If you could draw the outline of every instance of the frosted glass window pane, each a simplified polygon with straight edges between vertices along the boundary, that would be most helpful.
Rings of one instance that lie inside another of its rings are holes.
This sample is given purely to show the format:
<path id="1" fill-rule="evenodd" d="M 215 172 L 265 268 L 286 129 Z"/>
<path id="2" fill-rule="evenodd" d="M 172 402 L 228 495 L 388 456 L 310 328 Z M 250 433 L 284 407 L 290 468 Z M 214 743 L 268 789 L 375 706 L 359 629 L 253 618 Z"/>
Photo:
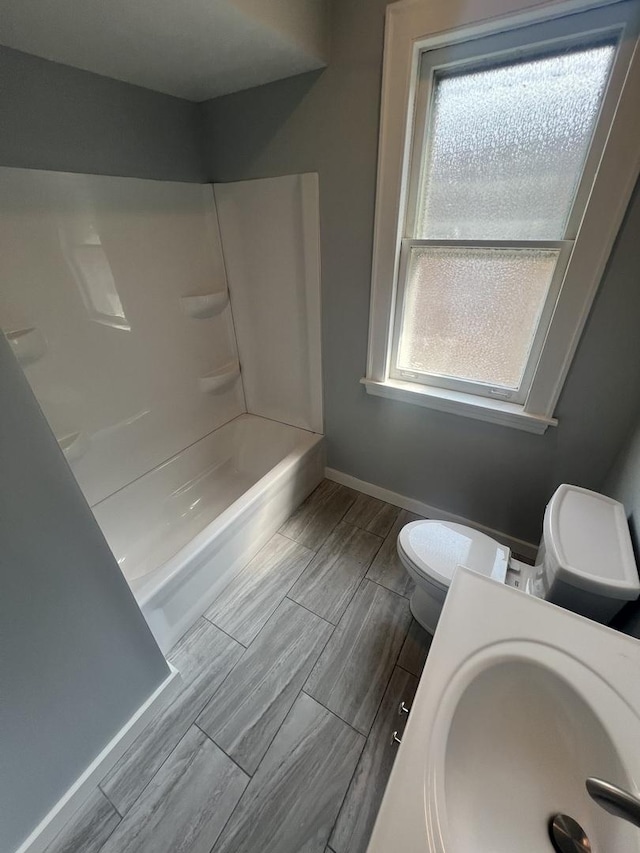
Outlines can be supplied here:
<path id="1" fill-rule="evenodd" d="M 600 107 L 615 49 L 612 44 L 436 78 L 418 208 L 416 237 L 428 239 L 482 239 L 521 240 L 562 239 Z"/>
<path id="2" fill-rule="evenodd" d="M 560 252 L 552 249 L 427 248 L 412 248 L 409 262 L 397 362 L 399 370 L 416 371 L 515 389 L 519 387 Z"/>

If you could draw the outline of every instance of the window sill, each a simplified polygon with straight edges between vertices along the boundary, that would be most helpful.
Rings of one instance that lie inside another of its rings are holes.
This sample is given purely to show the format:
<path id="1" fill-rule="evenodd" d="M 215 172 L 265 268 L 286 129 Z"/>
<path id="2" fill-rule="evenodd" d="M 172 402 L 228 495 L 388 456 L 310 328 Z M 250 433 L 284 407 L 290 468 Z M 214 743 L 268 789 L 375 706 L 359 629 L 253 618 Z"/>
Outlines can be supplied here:
<path id="1" fill-rule="evenodd" d="M 526 412 L 523 406 L 503 401 L 479 397 L 468 394 L 443 389 L 417 385 L 413 383 L 389 379 L 383 382 L 364 378 L 361 381 L 369 394 L 480 420 L 537 434 L 544 434 L 549 426 L 556 426 L 558 422 L 555 418 L 543 415 L 537 415 Z"/>

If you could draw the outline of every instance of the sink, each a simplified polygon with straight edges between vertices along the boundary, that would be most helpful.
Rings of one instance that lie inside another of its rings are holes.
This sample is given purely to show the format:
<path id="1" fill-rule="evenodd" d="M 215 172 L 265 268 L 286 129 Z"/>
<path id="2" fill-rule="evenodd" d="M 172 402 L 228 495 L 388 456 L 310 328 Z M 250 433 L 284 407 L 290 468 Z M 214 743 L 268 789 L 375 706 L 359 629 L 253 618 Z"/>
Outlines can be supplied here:
<path id="1" fill-rule="evenodd" d="M 588 795 L 584 783 L 588 776 L 600 777 L 633 792 L 640 788 L 640 642 L 493 580 L 460 567 L 449 592 L 369 845 L 369 853 L 386 853 L 398 846 L 406 853 L 554 853 L 548 830 L 549 819 L 559 811 L 578 821 L 590 839 L 593 853 L 640 853 L 640 830 L 602 810 Z"/>
<path id="2" fill-rule="evenodd" d="M 560 812 L 570 815 L 585 829 L 594 851 L 632 850 L 634 841 L 640 840 L 638 831 L 609 815 L 591 801 L 583 784 L 589 775 L 616 780 L 627 789 L 632 783 L 617 745 L 595 707 L 584 698 L 587 693 L 598 699 L 612 688 L 573 659 L 535 644 L 507 643 L 481 653 L 478 668 L 458 699 L 447 731 L 442 718 L 436 728 L 445 738 L 443 750 L 434 749 L 433 782 L 439 774 L 444 782 L 442 798 L 433 802 L 443 824 L 439 849 L 454 851 L 552 851 L 548 835 L 548 817 Z M 616 710 L 622 720 L 628 710 L 622 707 Z M 612 706 L 621 700 L 614 695 L 609 698 Z M 567 678 L 569 669 L 576 679 Z M 434 773 L 436 762 L 440 772 Z"/>

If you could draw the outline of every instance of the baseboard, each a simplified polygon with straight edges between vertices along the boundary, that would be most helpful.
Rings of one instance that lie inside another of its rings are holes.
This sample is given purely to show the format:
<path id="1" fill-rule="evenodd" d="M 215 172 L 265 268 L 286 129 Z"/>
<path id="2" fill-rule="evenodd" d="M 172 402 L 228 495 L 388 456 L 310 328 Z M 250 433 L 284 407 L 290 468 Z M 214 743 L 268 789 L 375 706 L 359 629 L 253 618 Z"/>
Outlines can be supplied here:
<path id="1" fill-rule="evenodd" d="M 530 559 L 534 559 L 538 550 L 537 545 L 493 529 L 466 518 L 430 505 L 416 499 L 404 496 L 379 486 L 372 484 L 331 468 L 325 468 L 325 478 L 340 484 L 430 519 L 453 522 L 463 524 L 485 533 L 508 547 L 516 553 Z"/>
<path id="2" fill-rule="evenodd" d="M 97 786 L 154 716 L 173 699 L 179 688 L 181 681 L 179 672 L 169 663 L 170 674 L 118 732 L 25 840 L 14 853 L 42 853 L 73 815 L 83 804 Z"/>

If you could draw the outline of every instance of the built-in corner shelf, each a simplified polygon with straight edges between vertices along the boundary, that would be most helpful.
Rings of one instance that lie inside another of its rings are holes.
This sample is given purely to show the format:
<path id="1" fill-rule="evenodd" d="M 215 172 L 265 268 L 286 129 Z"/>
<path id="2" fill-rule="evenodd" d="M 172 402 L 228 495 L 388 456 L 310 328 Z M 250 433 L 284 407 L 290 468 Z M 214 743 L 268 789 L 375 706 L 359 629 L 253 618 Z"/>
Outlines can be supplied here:
<path id="1" fill-rule="evenodd" d="M 221 292 L 181 297 L 182 308 L 185 314 L 190 317 L 196 319 L 205 319 L 210 318 L 218 314 L 225 308 L 228 303 L 228 292 L 226 289 Z"/>
<path id="2" fill-rule="evenodd" d="M 58 443 L 69 463 L 76 461 L 86 454 L 89 447 L 89 439 L 87 435 L 81 431 L 77 431 L 58 438 Z"/>
<path id="3" fill-rule="evenodd" d="M 6 332 L 6 336 L 18 361 L 22 366 L 35 362 L 45 354 L 47 347 L 43 333 L 38 329 L 34 327 L 25 328 Z"/>
<path id="4" fill-rule="evenodd" d="M 240 364 L 236 361 L 232 361 L 198 380 L 201 391 L 205 393 L 220 393 L 231 387 L 237 380 L 240 375 Z"/>

